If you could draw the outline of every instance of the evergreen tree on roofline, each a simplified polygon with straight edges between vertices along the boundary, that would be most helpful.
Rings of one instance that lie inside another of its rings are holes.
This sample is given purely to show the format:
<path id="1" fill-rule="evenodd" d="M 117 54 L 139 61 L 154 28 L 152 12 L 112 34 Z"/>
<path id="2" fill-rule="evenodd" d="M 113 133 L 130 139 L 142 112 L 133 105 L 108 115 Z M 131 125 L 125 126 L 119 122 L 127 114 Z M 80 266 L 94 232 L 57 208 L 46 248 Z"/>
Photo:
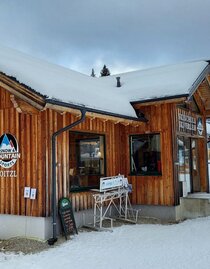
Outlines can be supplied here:
<path id="1" fill-rule="evenodd" d="M 96 76 L 93 68 L 92 69 L 91 76 L 94 77 Z"/>
<path id="2" fill-rule="evenodd" d="M 104 76 L 109 76 L 110 75 L 110 71 L 109 70 L 106 66 L 105 64 L 103 67 L 103 68 L 100 73 L 102 78 Z"/>

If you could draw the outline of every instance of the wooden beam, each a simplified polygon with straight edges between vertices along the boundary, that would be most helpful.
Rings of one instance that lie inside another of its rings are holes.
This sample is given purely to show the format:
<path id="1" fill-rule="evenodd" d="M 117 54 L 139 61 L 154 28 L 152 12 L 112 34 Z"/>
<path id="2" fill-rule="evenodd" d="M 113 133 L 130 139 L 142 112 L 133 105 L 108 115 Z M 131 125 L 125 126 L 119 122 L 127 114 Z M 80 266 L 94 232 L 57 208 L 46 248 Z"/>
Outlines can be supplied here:
<path id="1" fill-rule="evenodd" d="M 210 76 L 209 74 L 206 78 L 207 81 L 210 86 Z"/>
<path id="2" fill-rule="evenodd" d="M 30 91 L 22 86 L 16 82 L 13 82 L 15 81 L 9 79 L 8 77 L 4 76 L 0 73 L 0 86 L 4 88 L 4 89 L 8 91 L 15 96 L 18 97 L 23 100 L 35 107 L 39 110 L 43 109 L 45 102 L 43 98 L 39 97 L 36 96 L 35 93 L 30 92 Z"/>
<path id="3" fill-rule="evenodd" d="M 68 112 L 79 117 L 80 117 L 80 110 L 67 107 L 57 105 L 53 104 L 47 103 L 44 108 L 44 110 L 47 109 L 51 109 L 59 113 Z"/>
<path id="4" fill-rule="evenodd" d="M 10 95 L 10 99 L 14 106 L 15 109 L 16 107 L 16 110 L 20 113 L 22 113 L 22 111 L 19 106 L 17 102 L 17 100 L 16 100 L 14 95 Z"/>
<path id="5" fill-rule="evenodd" d="M 208 89 L 210 89 L 210 78 L 207 76 L 205 80 L 206 84 L 208 85 Z"/>
<path id="6" fill-rule="evenodd" d="M 210 109 L 205 111 L 206 113 L 206 117 L 210 117 Z"/>
<path id="7" fill-rule="evenodd" d="M 38 114 L 39 110 L 28 103 L 19 98 L 14 96 L 15 95 L 11 95 L 10 98 L 14 106 L 20 114 L 21 113 L 34 114 Z"/>
<path id="8" fill-rule="evenodd" d="M 127 126 L 130 124 L 127 122 L 121 122 L 122 125 Z"/>
<path id="9" fill-rule="evenodd" d="M 199 109 L 202 113 L 203 114 L 205 110 L 205 105 L 204 100 L 203 100 L 201 95 L 198 89 L 193 95 L 196 102 L 199 108 Z"/>
<path id="10" fill-rule="evenodd" d="M 116 117 L 108 115 L 100 114 L 91 112 L 87 112 L 86 115 L 86 116 L 91 118 L 92 117 L 98 118 L 103 120 L 108 121 L 108 120 L 116 124 L 122 124 L 126 123 L 127 125 L 131 124 L 132 125 L 133 123 L 141 125 L 143 123 L 137 120 L 135 121 L 136 120 L 131 120 L 118 117 Z"/>
<path id="11" fill-rule="evenodd" d="M 94 117 L 89 116 L 91 117 L 87 117 L 90 118 L 91 122 L 92 121 L 97 117 L 93 116 Z"/>
<path id="12" fill-rule="evenodd" d="M 208 92 L 208 97 L 206 96 L 207 97 L 203 97 L 204 102 L 205 106 L 207 102 L 208 103 L 210 96 L 210 87 L 209 83 L 207 79 L 205 79 L 204 88 L 205 86 L 205 92 Z"/>
<path id="13" fill-rule="evenodd" d="M 131 120 L 113 116 L 107 115 L 91 112 L 87 112 L 86 115 L 87 118 L 90 118 L 90 120 L 93 120 L 97 118 L 102 120 L 103 122 L 110 121 L 116 124 L 122 123 L 124 125 L 133 125 L 138 126 L 142 124 L 143 123 L 137 120 Z M 48 108 L 54 110 L 60 113 L 64 112 L 62 111 L 68 112 L 79 117 L 80 115 L 80 110 L 62 106 L 47 103 L 45 107 L 46 110 Z"/>

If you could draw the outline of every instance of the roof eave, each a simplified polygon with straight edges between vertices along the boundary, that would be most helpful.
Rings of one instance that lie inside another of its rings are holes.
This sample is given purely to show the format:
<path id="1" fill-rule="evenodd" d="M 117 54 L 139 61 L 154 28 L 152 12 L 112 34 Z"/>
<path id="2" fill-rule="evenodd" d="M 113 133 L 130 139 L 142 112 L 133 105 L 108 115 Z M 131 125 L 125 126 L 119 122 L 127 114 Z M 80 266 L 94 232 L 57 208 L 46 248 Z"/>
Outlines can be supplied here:
<path id="1" fill-rule="evenodd" d="M 178 99 L 181 98 L 185 98 L 189 96 L 189 94 L 181 94 L 181 95 L 165 96 L 157 98 L 150 98 L 142 100 L 143 99 L 136 101 L 132 101 L 130 102 L 132 106 L 133 105 L 147 103 L 158 102 L 168 100 Z"/>
<path id="2" fill-rule="evenodd" d="M 100 114 L 113 117 L 120 118 L 128 120 L 136 121 L 141 122 L 147 122 L 147 119 L 143 117 L 135 118 L 135 117 L 119 114 L 106 111 L 97 109 L 95 109 L 88 107 L 80 105 L 77 105 L 69 103 L 64 102 L 59 100 L 53 99 L 45 99 L 46 103 L 57 105 L 62 107 L 66 107 L 79 110 L 81 109 L 85 109 L 88 112 L 93 113 Z"/>
<path id="3" fill-rule="evenodd" d="M 1 86 L 9 92 L 15 96 L 25 101 L 35 107 L 39 110 L 42 110 L 45 104 L 45 96 L 42 95 L 38 93 L 31 88 L 26 85 L 21 83 L 14 78 L 15 77 L 8 76 L 0 71 L 0 86 Z"/>
<path id="4" fill-rule="evenodd" d="M 188 100 L 189 99 L 193 96 L 193 95 L 197 89 L 198 87 L 202 82 L 205 78 L 208 73 L 210 73 L 210 61 L 205 61 L 209 63 L 208 64 L 201 73 L 192 85 L 189 90 Z"/>

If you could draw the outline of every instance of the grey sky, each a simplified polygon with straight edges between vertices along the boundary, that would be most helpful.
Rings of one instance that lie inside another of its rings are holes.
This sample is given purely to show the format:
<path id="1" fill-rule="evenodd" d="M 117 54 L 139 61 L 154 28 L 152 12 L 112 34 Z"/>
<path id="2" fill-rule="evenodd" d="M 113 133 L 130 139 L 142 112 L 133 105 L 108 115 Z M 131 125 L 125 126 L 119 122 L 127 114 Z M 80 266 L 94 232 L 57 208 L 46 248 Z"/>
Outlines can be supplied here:
<path id="1" fill-rule="evenodd" d="M 46 60 L 63 65 L 89 75 L 94 67 L 97 76 L 103 65 L 107 65 L 112 73 L 121 72 L 148 67 L 204 58 L 210 60 L 210 0 L 108 0 L 104 1 L 96 0 L 10 0 L 0 2 L 0 44 L 15 48 L 27 53 Z"/>

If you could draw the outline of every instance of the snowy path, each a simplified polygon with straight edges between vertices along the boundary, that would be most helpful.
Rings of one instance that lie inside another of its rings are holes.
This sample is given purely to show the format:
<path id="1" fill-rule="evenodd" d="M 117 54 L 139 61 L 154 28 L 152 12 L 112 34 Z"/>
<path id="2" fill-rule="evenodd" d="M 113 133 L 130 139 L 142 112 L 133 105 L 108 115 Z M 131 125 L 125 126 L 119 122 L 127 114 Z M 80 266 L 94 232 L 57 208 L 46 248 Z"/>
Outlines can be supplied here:
<path id="1" fill-rule="evenodd" d="M 114 233 L 106 232 L 97 232 L 81 233 L 72 240 L 65 243 L 61 246 L 38 254 L 23 256 L 25 255 L 4 254 L 0 253 L 0 269 L 49 269 L 56 268 L 81 269 L 85 268 L 90 269 L 131 269 L 183 269 L 187 268 L 192 269 L 206 269 L 210 268 L 210 217 L 187 221 L 177 225 L 127 225 L 114 229 Z"/>

